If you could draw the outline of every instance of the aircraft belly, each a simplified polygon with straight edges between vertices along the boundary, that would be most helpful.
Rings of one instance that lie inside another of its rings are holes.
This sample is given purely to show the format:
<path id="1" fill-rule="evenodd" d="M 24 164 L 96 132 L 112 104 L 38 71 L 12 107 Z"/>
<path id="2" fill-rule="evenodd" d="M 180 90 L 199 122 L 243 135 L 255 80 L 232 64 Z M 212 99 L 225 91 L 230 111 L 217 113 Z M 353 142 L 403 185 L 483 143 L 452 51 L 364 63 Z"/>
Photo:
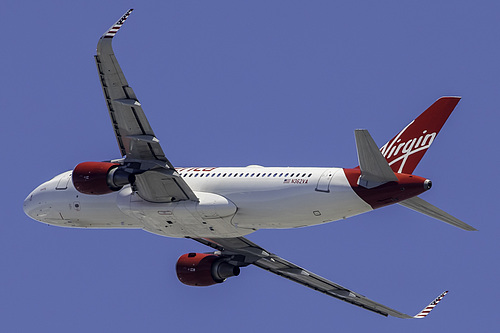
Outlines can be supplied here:
<path id="1" fill-rule="evenodd" d="M 138 221 L 120 211 L 116 204 L 116 193 L 106 195 L 96 196 L 79 195 L 75 200 L 69 202 L 65 210 L 60 214 L 67 220 L 65 226 L 88 228 L 115 228 L 138 229 L 142 228 L 142 224 Z"/>
<path id="2" fill-rule="evenodd" d="M 240 228 L 264 229 L 269 228 L 293 228 L 321 224 L 343 219 L 372 210 L 373 209 L 357 196 L 350 186 L 344 172 L 336 172 L 330 184 L 329 192 L 315 191 L 315 185 L 298 188 L 284 188 L 274 191 L 263 191 L 256 195 L 252 193 L 240 193 L 226 194 L 226 196 L 238 206 L 238 211 L 233 220 L 233 224 Z"/>
<path id="3" fill-rule="evenodd" d="M 190 237 L 196 238 L 205 237 L 218 237 L 227 238 L 243 236 L 249 234 L 253 230 L 239 230 L 230 222 L 238 209 L 232 202 L 219 195 L 211 193 L 195 192 L 196 196 L 199 198 L 199 202 L 192 201 L 188 200 L 168 203 L 156 203 L 148 202 L 144 200 L 136 194 L 129 190 L 128 193 L 124 193 L 124 200 L 119 206 L 122 211 L 140 221 L 145 231 L 165 236 L 181 238 Z"/>

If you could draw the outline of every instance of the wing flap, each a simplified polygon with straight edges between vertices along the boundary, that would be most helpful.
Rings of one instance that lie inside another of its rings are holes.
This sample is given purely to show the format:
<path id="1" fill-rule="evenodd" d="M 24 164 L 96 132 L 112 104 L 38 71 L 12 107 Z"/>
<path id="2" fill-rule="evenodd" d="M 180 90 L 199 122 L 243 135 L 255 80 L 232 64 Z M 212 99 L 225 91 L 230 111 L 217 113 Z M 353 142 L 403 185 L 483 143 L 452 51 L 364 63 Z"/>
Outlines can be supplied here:
<path id="1" fill-rule="evenodd" d="M 389 315 L 400 318 L 409 319 L 412 317 L 371 300 L 362 295 L 352 291 L 344 287 L 307 270 L 283 259 L 273 254 L 270 259 L 266 258 L 260 259 L 253 263 L 256 266 L 283 277 L 325 294 L 385 316 Z"/>
<path id="2" fill-rule="evenodd" d="M 150 170 L 136 176 L 135 184 L 138 194 L 145 200 L 151 202 L 169 202 L 185 200 L 197 200 L 195 194 L 178 174 L 166 169 L 158 169 L 156 170 Z"/>

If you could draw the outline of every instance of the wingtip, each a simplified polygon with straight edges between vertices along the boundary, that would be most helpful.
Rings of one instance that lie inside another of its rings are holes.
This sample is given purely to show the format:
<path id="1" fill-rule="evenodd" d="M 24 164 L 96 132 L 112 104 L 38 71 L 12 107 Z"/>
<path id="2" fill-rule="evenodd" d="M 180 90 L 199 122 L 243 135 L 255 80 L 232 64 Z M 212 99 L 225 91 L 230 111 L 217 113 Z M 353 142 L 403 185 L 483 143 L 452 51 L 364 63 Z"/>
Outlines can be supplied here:
<path id="1" fill-rule="evenodd" d="M 132 8 L 131 8 L 123 14 L 120 19 L 103 34 L 101 38 L 113 38 L 129 16 L 134 9 Z"/>
<path id="2" fill-rule="evenodd" d="M 412 318 L 418 319 L 421 319 L 426 317 L 436 306 L 444 297 L 449 291 L 447 290 L 442 293 L 435 299 L 426 307 L 416 315 Z"/>

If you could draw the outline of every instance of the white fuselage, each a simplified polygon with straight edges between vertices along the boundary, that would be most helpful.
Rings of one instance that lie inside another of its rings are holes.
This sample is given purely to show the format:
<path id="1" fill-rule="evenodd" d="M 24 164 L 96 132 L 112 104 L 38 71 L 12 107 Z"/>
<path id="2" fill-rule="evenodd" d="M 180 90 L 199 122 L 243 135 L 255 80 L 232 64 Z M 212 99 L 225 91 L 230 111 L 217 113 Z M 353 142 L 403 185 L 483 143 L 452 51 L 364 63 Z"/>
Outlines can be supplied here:
<path id="1" fill-rule="evenodd" d="M 372 210 L 371 206 L 358 197 L 349 184 L 342 168 L 279 167 L 250 166 L 233 168 L 220 167 L 216 168 L 177 168 L 178 172 L 198 197 L 200 202 L 184 201 L 168 203 L 153 203 L 145 201 L 134 192 L 130 186 L 126 186 L 119 191 L 103 195 L 88 195 L 78 192 L 74 187 L 71 180 L 71 171 L 66 172 L 39 186 L 25 199 L 24 208 L 27 214 L 36 220 L 58 226 L 88 228 L 139 228 L 153 233 L 171 237 L 234 237 L 243 236 L 259 229 L 296 228 L 330 222 Z"/>

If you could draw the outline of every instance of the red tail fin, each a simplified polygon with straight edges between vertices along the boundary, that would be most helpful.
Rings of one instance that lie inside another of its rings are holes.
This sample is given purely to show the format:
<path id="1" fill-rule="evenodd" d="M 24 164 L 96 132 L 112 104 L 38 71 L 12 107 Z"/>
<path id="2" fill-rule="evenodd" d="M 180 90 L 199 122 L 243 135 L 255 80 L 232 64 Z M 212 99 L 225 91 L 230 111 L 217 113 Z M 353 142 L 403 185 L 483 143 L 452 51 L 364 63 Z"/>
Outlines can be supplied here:
<path id="1" fill-rule="evenodd" d="M 460 97 L 442 97 L 433 104 L 380 149 L 389 164 L 394 172 L 411 174 L 414 170 L 427 150 L 433 142 L 442 127 L 460 100 Z"/>

